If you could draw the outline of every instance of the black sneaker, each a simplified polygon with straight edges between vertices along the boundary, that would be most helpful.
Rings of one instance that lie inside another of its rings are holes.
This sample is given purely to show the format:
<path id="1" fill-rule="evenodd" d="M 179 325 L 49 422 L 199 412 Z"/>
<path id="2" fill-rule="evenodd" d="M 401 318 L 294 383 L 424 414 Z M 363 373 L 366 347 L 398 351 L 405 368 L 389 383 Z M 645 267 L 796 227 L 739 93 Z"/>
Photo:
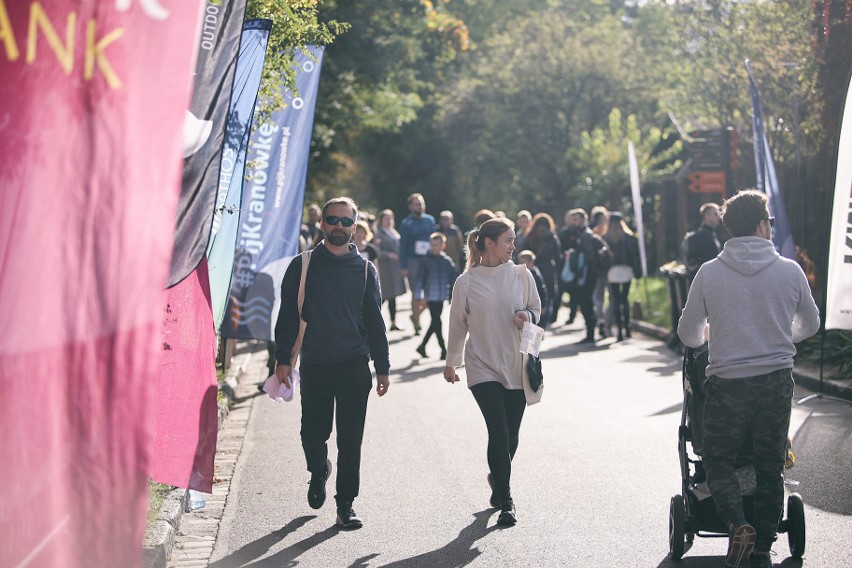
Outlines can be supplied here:
<path id="1" fill-rule="evenodd" d="M 771 558 L 770 553 L 766 552 L 758 552 L 756 551 L 751 554 L 750 559 L 750 568 L 772 568 L 773 564 Z"/>
<path id="2" fill-rule="evenodd" d="M 326 497 L 326 490 L 325 486 L 327 481 L 330 476 L 332 469 L 331 461 L 327 459 L 324 471 L 313 474 L 309 483 L 308 498 L 308 502 L 311 508 L 316 509 L 320 509 L 324 504 Z"/>
<path id="3" fill-rule="evenodd" d="M 516 510 L 512 498 L 510 497 L 503 501 L 501 508 L 501 512 L 496 523 L 501 526 L 513 526 L 517 523 Z"/>
<path id="4" fill-rule="evenodd" d="M 362 520 L 354 511 L 351 505 L 345 505 L 343 506 L 339 506 L 337 510 L 337 515 L 336 524 L 343 529 L 348 530 L 354 530 L 362 528 L 363 524 Z"/>
<path id="5" fill-rule="evenodd" d="M 426 358 L 427 356 L 424 345 L 421 345 L 416 348 L 416 352 L 423 358 Z"/>
<path id="6" fill-rule="evenodd" d="M 492 474 L 489 473 L 487 476 L 487 480 L 491 491 L 491 495 L 489 501 L 491 507 L 496 508 L 500 508 L 500 500 L 494 488 Z"/>

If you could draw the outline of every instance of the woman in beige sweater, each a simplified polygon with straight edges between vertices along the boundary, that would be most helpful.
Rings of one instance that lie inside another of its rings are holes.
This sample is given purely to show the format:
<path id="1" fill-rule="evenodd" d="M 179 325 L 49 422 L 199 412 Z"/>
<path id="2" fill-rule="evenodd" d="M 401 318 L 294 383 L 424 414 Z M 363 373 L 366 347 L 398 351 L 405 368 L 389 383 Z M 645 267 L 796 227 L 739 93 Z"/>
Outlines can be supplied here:
<path id="1" fill-rule="evenodd" d="M 452 384 L 460 380 L 455 369 L 464 363 L 469 387 L 485 418 L 489 439 L 488 445 L 489 483 L 492 488 L 491 505 L 502 509 L 497 524 L 508 526 L 516 524 L 516 512 L 510 490 L 511 462 L 517 448 L 520 425 L 526 404 L 537 402 L 542 393 L 530 391 L 524 368 L 524 358 L 520 350 L 520 337 L 525 321 L 538 322 L 541 309 L 540 300 L 532 276 L 524 266 L 517 266 L 510 260 L 515 247 L 514 225 L 503 217 L 487 221 L 470 233 L 467 244 L 468 260 L 467 271 L 456 280 L 453 290 L 444 378 Z"/>

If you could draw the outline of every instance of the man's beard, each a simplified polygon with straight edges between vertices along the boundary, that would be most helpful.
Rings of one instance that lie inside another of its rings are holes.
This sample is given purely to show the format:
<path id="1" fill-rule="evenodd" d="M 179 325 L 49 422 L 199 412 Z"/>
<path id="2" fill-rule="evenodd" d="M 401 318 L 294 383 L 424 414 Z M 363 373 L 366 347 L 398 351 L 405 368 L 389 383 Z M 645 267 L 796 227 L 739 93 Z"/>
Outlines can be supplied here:
<path id="1" fill-rule="evenodd" d="M 347 233 L 343 231 L 338 230 L 334 231 L 327 237 L 330 243 L 335 246 L 342 246 L 348 243 L 351 237 Z"/>

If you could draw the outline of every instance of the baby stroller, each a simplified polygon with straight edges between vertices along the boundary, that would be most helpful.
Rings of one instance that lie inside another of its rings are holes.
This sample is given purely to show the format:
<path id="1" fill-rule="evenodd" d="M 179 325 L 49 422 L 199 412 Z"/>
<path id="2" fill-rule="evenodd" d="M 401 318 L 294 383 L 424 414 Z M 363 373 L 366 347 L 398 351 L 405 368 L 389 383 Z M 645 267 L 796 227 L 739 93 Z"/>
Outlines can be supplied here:
<path id="1" fill-rule="evenodd" d="M 706 485 L 704 468 L 701 460 L 702 434 L 701 416 L 704 398 L 704 386 L 705 370 L 708 363 L 708 348 L 706 344 L 699 348 L 686 348 L 683 360 L 683 383 L 684 395 L 681 422 L 678 432 L 678 450 L 682 480 L 682 493 L 672 497 L 670 503 L 669 530 L 669 552 L 672 560 L 680 560 L 693 542 L 694 536 L 728 538 L 728 528 L 717 513 L 715 504 Z M 801 560 L 805 550 L 805 521 L 803 501 L 799 493 L 792 493 L 787 497 L 786 516 L 779 522 L 778 533 L 787 533 L 791 556 Z M 755 481 L 751 444 L 749 440 L 740 452 L 737 462 L 737 474 L 743 494 L 744 511 L 747 519 L 752 517 L 752 497 Z"/>

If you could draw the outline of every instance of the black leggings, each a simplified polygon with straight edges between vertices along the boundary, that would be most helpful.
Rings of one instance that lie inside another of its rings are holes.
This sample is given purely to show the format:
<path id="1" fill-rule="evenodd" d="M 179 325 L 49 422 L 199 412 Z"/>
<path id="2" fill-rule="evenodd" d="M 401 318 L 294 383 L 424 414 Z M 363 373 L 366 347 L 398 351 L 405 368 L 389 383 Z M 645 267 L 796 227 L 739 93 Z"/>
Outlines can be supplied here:
<path id="1" fill-rule="evenodd" d="M 442 332 L 442 325 L 441 316 L 444 306 L 444 301 L 430 301 L 427 302 L 430 313 L 431 319 L 430 325 L 421 343 L 421 347 L 425 347 L 432 334 L 434 333 L 442 352 L 446 350 L 444 339 Z"/>
<path id="2" fill-rule="evenodd" d="M 485 419 L 488 432 L 488 443 L 487 456 L 495 490 L 502 501 L 511 495 L 510 490 L 511 464 L 519 443 L 519 430 L 526 404 L 524 390 L 507 390 L 499 382 L 490 381 L 474 385 L 470 389 Z"/>
<path id="3" fill-rule="evenodd" d="M 628 298 L 631 284 L 631 282 L 625 283 L 609 283 L 610 300 L 613 310 L 615 322 L 620 330 L 625 330 L 629 328 L 630 319 L 629 304 Z"/>
<path id="4" fill-rule="evenodd" d="M 389 298 L 387 300 L 390 317 L 392 324 L 395 323 L 396 313 L 397 309 L 396 302 L 396 298 Z"/>

